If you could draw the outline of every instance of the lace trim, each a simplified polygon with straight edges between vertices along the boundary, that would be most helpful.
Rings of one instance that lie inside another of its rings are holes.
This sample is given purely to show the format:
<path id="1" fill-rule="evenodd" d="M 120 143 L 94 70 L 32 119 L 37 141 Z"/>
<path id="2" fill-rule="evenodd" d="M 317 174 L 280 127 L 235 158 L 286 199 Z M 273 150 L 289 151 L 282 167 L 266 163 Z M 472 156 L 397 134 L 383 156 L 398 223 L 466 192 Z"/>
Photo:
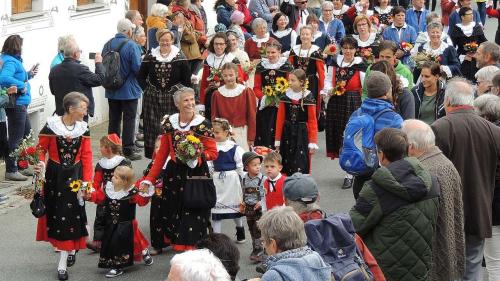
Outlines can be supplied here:
<path id="1" fill-rule="evenodd" d="M 231 97 L 235 97 L 240 95 L 246 88 L 245 86 L 241 84 L 237 84 L 237 87 L 234 89 L 227 89 L 225 85 L 218 88 L 218 90 L 222 96 L 230 98 Z"/>
<path id="2" fill-rule="evenodd" d="M 301 45 L 299 44 L 300 45 L 296 45 L 292 48 L 296 55 L 302 57 L 306 57 L 308 53 L 310 54 L 320 49 L 319 48 L 319 47 L 315 45 L 311 45 L 310 49 L 301 49 Z"/>
<path id="3" fill-rule="evenodd" d="M 196 126 L 202 123 L 205 119 L 206 118 L 201 115 L 197 114 L 194 119 L 190 122 L 188 126 L 187 126 L 183 129 L 179 127 L 179 113 L 177 113 L 170 116 L 169 117 L 170 122 L 173 128 L 176 130 L 180 131 L 185 132 L 189 131 L 192 126 Z"/>
<path id="4" fill-rule="evenodd" d="M 358 42 L 358 47 L 365 47 L 369 46 L 374 43 L 377 34 L 375 33 L 370 33 L 368 40 L 364 41 L 362 41 L 359 36 L 360 35 L 353 35 L 353 36 Z"/>
<path id="5" fill-rule="evenodd" d="M 351 66 L 357 64 L 363 63 L 363 60 L 359 57 L 354 57 L 353 61 L 348 63 L 343 61 L 344 56 L 342 55 L 338 55 L 336 59 L 338 67 L 344 67 Z"/>
<path id="6" fill-rule="evenodd" d="M 262 59 L 261 64 L 265 69 L 278 69 L 282 66 L 287 62 L 287 58 L 285 57 L 280 57 L 277 63 L 270 63 L 269 59 L 265 58 Z"/>
<path id="7" fill-rule="evenodd" d="M 166 57 L 161 56 L 160 49 L 160 47 L 159 46 L 151 50 L 151 54 L 155 57 L 157 61 L 162 62 L 171 62 L 177 55 L 180 51 L 181 50 L 177 47 L 173 45 L 171 46 L 171 50 L 168 56 Z"/>
<path id="8" fill-rule="evenodd" d="M 231 62 L 234 60 L 235 56 L 231 53 L 220 55 L 222 56 L 217 56 L 213 53 L 209 53 L 206 59 L 206 63 L 211 67 L 218 67 L 223 65 L 226 63 Z"/>
<path id="9" fill-rule="evenodd" d="M 75 126 L 74 124 L 74 129 L 70 131 L 66 127 L 62 122 L 62 117 L 60 116 L 52 116 L 48 118 L 47 119 L 47 124 L 48 126 L 56 135 L 61 136 L 68 138 L 74 138 L 82 136 L 88 129 L 87 123 L 83 121 L 76 121 Z"/>
<path id="10" fill-rule="evenodd" d="M 289 88 L 286 92 L 286 96 L 293 100 L 299 100 L 306 97 L 307 96 L 311 93 L 309 90 L 305 90 L 304 93 L 304 95 L 302 95 L 302 92 L 296 92 L 290 89 Z"/>
<path id="11" fill-rule="evenodd" d="M 118 166 L 118 165 L 126 158 L 120 155 L 116 155 L 110 159 L 102 157 L 98 162 L 101 167 L 105 169 L 112 169 Z"/>

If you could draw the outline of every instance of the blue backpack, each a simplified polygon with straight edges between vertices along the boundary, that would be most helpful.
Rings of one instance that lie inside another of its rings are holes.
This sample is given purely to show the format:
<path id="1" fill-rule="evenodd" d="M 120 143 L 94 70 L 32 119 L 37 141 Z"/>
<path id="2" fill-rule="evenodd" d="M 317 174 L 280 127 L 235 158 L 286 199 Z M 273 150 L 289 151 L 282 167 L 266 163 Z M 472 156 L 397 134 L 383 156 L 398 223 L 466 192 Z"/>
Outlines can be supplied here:
<path id="1" fill-rule="evenodd" d="M 340 153 L 339 162 L 342 169 L 348 173 L 354 175 L 364 175 L 372 173 L 378 166 L 378 159 L 376 150 L 376 146 L 374 142 L 375 128 L 375 122 L 381 115 L 387 112 L 392 112 L 392 109 L 385 109 L 372 116 L 363 112 L 360 108 L 351 115 L 344 132 L 343 146 Z"/>
<path id="2" fill-rule="evenodd" d="M 334 215 L 330 215 L 323 219 L 311 220 L 305 223 L 305 230 L 307 237 L 308 246 L 319 254 L 325 262 L 331 266 L 332 276 L 332 280 L 353 281 L 374 281 L 373 275 L 363 258 L 362 254 L 355 242 L 355 231 L 350 216 L 344 213 Z"/>

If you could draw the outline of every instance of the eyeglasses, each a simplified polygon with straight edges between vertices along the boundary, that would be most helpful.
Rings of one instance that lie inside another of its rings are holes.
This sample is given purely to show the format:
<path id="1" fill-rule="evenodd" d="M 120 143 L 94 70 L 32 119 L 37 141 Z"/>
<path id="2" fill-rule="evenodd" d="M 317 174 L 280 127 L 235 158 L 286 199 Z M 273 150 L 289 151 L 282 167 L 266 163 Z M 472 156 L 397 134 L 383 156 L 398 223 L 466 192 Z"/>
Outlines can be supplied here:
<path id="1" fill-rule="evenodd" d="M 295 4 L 300 5 L 305 4 L 309 1 L 304 1 L 300 2 L 295 2 Z"/>
<path id="2" fill-rule="evenodd" d="M 333 10 L 328 9 L 324 9 L 321 11 L 326 12 L 333 12 Z"/>

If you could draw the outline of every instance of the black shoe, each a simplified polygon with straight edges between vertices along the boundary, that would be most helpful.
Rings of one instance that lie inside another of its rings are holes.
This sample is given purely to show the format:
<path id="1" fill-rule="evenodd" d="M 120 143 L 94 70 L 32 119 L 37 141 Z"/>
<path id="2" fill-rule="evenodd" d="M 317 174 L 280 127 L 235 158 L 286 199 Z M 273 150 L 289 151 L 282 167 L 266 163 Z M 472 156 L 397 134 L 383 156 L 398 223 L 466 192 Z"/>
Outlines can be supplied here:
<path id="1" fill-rule="evenodd" d="M 153 264 L 153 259 L 148 249 L 146 253 L 146 254 L 143 255 L 143 261 L 144 261 L 146 266 L 149 266 Z"/>
<path id="2" fill-rule="evenodd" d="M 68 274 L 67 270 L 58 270 L 58 280 L 68 280 Z"/>
<path id="3" fill-rule="evenodd" d="M 67 267 L 72 267 L 76 262 L 76 254 L 69 254 L 67 258 Z"/>
<path id="4" fill-rule="evenodd" d="M 347 189 L 351 188 L 353 184 L 354 178 L 346 178 L 348 177 L 344 178 L 344 183 L 343 181 L 342 189 Z"/>
<path id="5" fill-rule="evenodd" d="M 135 152 L 133 152 L 131 153 L 123 155 L 130 160 L 133 161 L 134 161 L 142 159 L 142 156 L 139 154 Z"/>
<path id="6" fill-rule="evenodd" d="M 244 227 L 236 227 L 236 231 L 237 243 L 239 244 L 243 244 L 246 240 L 245 236 L 245 232 Z"/>
<path id="7" fill-rule="evenodd" d="M 113 278 L 121 275 L 125 272 L 123 270 L 119 269 L 112 269 L 104 276 L 107 278 Z"/>
<path id="8" fill-rule="evenodd" d="M 261 274 L 264 274 L 265 273 L 267 269 L 265 265 L 263 264 L 265 263 L 262 263 L 257 266 L 256 267 L 256 271 Z"/>
<path id="9" fill-rule="evenodd" d="M 136 147 L 142 150 L 143 147 L 144 149 L 144 141 L 138 140 L 137 139 L 134 143 Z"/>

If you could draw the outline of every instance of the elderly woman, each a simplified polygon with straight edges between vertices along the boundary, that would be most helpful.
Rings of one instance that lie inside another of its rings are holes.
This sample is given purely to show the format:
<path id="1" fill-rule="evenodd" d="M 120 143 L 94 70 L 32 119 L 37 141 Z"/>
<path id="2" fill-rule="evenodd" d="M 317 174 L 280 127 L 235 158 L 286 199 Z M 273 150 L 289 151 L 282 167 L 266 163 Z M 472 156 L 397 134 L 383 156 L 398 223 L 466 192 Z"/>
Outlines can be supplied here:
<path id="1" fill-rule="evenodd" d="M 432 62 L 425 62 L 421 69 L 421 78 L 419 83 L 411 90 L 414 97 L 415 111 L 415 118 L 421 120 L 430 125 L 436 120 L 446 115 L 446 112 L 444 108 L 445 83 L 440 79 L 441 75 L 441 72 L 439 64 Z"/>
<path id="2" fill-rule="evenodd" d="M 331 268 L 323 260 L 320 255 L 306 246 L 307 239 L 303 223 L 301 219 L 294 211 L 291 207 L 279 206 L 265 213 L 259 221 L 258 226 L 261 230 L 265 250 L 269 257 L 265 263 L 267 270 L 262 277 L 260 281 L 282 281 L 317 280 L 331 280 Z"/>
<path id="3" fill-rule="evenodd" d="M 500 279 L 500 256 L 498 250 L 500 246 L 500 170 L 500 166 L 497 164 L 497 172 L 495 182 L 495 188 L 493 197 L 492 212 L 492 238 L 485 238 L 484 256 L 486 263 L 486 267 L 490 280 L 496 280 Z M 500 99 L 498 96 L 490 94 L 484 94 L 475 99 L 474 104 L 476 113 L 485 119 L 499 126 L 500 126 Z"/>
<path id="4" fill-rule="evenodd" d="M 479 45 L 487 40 L 485 36 L 481 25 L 477 25 L 473 18 L 473 10 L 469 7 L 463 7 L 458 11 L 462 21 L 453 27 L 453 32 L 450 33 L 453 43 L 456 48 L 461 62 L 461 71 L 464 77 L 471 81 L 475 81 L 474 75 L 478 70 L 474 56 Z M 477 47 L 467 47 L 474 43 Z"/>
<path id="5" fill-rule="evenodd" d="M 141 54 L 144 55 L 146 52 L 146 46 L 147 36 L 146 36 L 144 28 L 141 26 L 135 26 L 137 27 L 133 30 L 132 39 L 137 43 L 141 50 Z"/>
<path id="6" fill-rule="evenodd" d="M 158 47 L 158 41 L 156 38 L 156 33 L 158 30 L 167 28 L 167 24 L 168 6 L 158 3 L 151 5 L 150 15 L 146 18 L 147 34 L 148 50 Z"/>
<path id="7" fill-rule="evenodd" d="M 320 26 L 320 21 L 314 14 L 310 14 L 312 15 L 309 15 L 306 21 L 307 25 L 311 26 L 313 31 L 313 44 L 317 46 L 322 50 L 324 50 L 327 46 L 331 44 L 331 38 L 325 33 L 319 30 Z M 297 41 L 297 44 L 301 44 L 300 36 Z"/>
<path id="8" fill-rule="evenodd" d="M 344 19 L 344 15 L 350 7 L 349 6 L 344 4 L 345 2 L 345 0 L 334 0 L 332 1 L 333 5 L 333 17 L 342 21 L 343 21 L 344 25 L 345 25 Z"/>
<path id="9" fill-rule="evenodd" d="M 498 92 L 496 88 L 494 93 L 493 90 L 493 79 L 498 72 L 499 68 L 495 66 L 491 65 L 490 66 L 486 66 L 480 69 L 476 72 L 475 76 L 477 83 L 477 95 L 479 96 L 485 94 L 492 94 L 497 95 Z"/>
<path id="10" fill-rule="evenodd" d="M 367 15 L 361 15 L 356 17 L 353 24 L 355 33 L 357 33 L 352 36 L 356 39 L 358 46 L 356 50 L 356 55 L 362 58 L 365 62 L 370 63 L 374 63 L 374 58 L 378 57 L 379 51 L 379 47 L 381 39 L 377 33 L 372 30 L 372 24 Z"/>
<path id="11" fill-rule="evenodd" d="M 195 244 L 206 236 L 208 232 L 211 207 L 189 208 L 192 203 L 184 194 L 187 182 L 187 176 L 206 176 L 208 172 L 206 161 L 216 160 L 217 156 L 217 149 L 209 120 L 196 113 L 195 104 L 195 92 L 190 88 L 182 88 L 174 93 L 174 102 L 180 113 L 165 116 L 162 122 L 163 133 L 160 138 L 160 147 L 149 172 L 141 183 L 142 186 L 152 185 L 159 176 L 163 177 L 166 208 L 165 214 L 167 223 L 166 236 L 171 241 L 174 251 L 183 251 L 193 249 Z M 185 154 L 179 150 L 179 144 L 192 137 L 198 138 L 203 145 L 203 149 L 198 157 L 194 159 L 178 158 Z M 161 173 L 166 163 L 165 173 Z"/>
<path id="12" fill-rule="evenodd" d="M 323 32 L 329 37 L 331 42 L 339 42 L 345 35 L 345 30 L 344 25 L 341 20 L 335 18 L 333 13 L 334 11 L 334 4 L 326 0 L 321 6 L 321 10 L 322 14 L 320 18 L 319 25 L 319 31 Z"/>
<path id="13" fill-rule="evenodd" d="M 235 9 L 236 1 L 234 0 L 217 0 L 216 2 L 215 0 L 214 10 L 216 10 L 217 18 L 217 23 L 218 23 L 225 25 L 228 29 L 231 25 L 231 21 L 230 19 L 231 15 Z"/>
<path id="14" fill-rule="evenodd" d="M 190 85 L 190 68 L 184 55 L 177 47 L 173 45 L 174 37 L 173 33 L 166 29 L 159 29 L 156 35 L 158 41 L 160 45 L 147 53 L 142 62 L 140 70 L 137 77 L 139 83 L 144 92 L 143 98 L 144 126 L 145 156 L 151 158 L 154 151 L 155 141 L 157 137 L 161 134 L 161 128 L 160 124 L 163 116 L 174 114 L 177 110 L 173 98 L 174 92 L 179 88 Z"/>
<path id="15" fill-rule="evenodd" d="M 67 267 L 71 267 L 75 262 L 76 251 L 86 248 L 86 238 L 88 234 L 86 227 L 87 222 L 82 191 L 73 191 L 71 185 L 78 181 L 83 181 L 83 185 L 90 182 L 93 174 L 91 141 L 87 123 L 82 120 L 86 114 L 89 101 L 85 95 L 77 92 L 70 92 L 63 98 L 64 116 L 51 116 L 39 134 L 40 162 L 35 168 L 37 175 L 44 174 L 45 178 L 45 183 L 43 187 L 44 202 L 46 207 L 46 214 L 38 219 L 36 240 L 50 242 L 54 248 L 60 250 L 60 258 L 57 270 L 59 280 L 68 280 Z"/>
<path id="16" fill-rule="evenodd" d="M 443 27 L 440 23 L 436 22 L 432 22 L 427 25 L 427 32 L 430 40 L 423 44 L 416 47 L 412 49 L 412 54 L 419 52 L 423 52 L 433 57 L 435 61 L 439 62 L 441 71 L 445 73 L 447 79 L 452 77 L 461 75 L 460 68 L 460 62 L 457 53 L 455 49 L 452 45 L 449 45 L 445 42 L 443 42 L 442 37 Z M 420 70 L 417 66 L 414 71 L 414 79 L 418 79 L 420 75 Z"/>
<path id="17" fill-rule="evenodd" d="M 168 281 L 179 281 L 183 280 L 196 281 L 230 281 L 231 277 L 230 276 L 219 259 L 208 249 L 197 249 L 199 250 L 188 251 L 174 256 L 170 261 L 170 271 L 167 278 Z"/>
<path id="18" fill-rule="evenodd" d="M 293 29 L 288 27 L 289 19 L 285 14 L 279 12 L 273 17 L 272 26 L 271 36 L 275 39 L 280 42 L 281 46 L 282 46 L 281 51 L 285 57 L 287 57 L 292 47 L 296 45 L 297 37 L 297 33 Z"/>
<path id="19" fill-rule="evenodd" d="M 267 44 L 271 42 L 278 42 L 274 38 L 270 37 L 270 36 L 267 30 L 267 23 L 264 19 L 260 18 L 256 18 L 252 23 L 252 29 L 255 34 L 249 39 L 245 41 L 244 48 L 245 52 L 247 52 L 251 61 L 254 62 L 261 59 L 265 54 L 265 49 Z"/>
<path id="20" fill-rule="evenodd" d="M 22 55 L 23 39 L 18 35 L 10 35 L 5 41 L 2 48 L 0 59 L 3 63 L 0 73 L 0 87 L 5 87 L 16 86 L 18 91 L 16 95 L 15 103 L 6 108 L 8 131 L 9 153 L 11 153 L 17 148 L 20 141 L 30 133 L 31 127 L 27 111 L 28 106 L 31 102 L 31 96 L 29 80 L 33 78 L 38 73 L 38 64 L 34 65 L 28 72 L 23 65 Z M 6 157 L 6 170 L 5 177 L 7 180 L 24 181 L 28 179 L 27 177 L 18 172 L 17 160 L 13 157 Z"/>

